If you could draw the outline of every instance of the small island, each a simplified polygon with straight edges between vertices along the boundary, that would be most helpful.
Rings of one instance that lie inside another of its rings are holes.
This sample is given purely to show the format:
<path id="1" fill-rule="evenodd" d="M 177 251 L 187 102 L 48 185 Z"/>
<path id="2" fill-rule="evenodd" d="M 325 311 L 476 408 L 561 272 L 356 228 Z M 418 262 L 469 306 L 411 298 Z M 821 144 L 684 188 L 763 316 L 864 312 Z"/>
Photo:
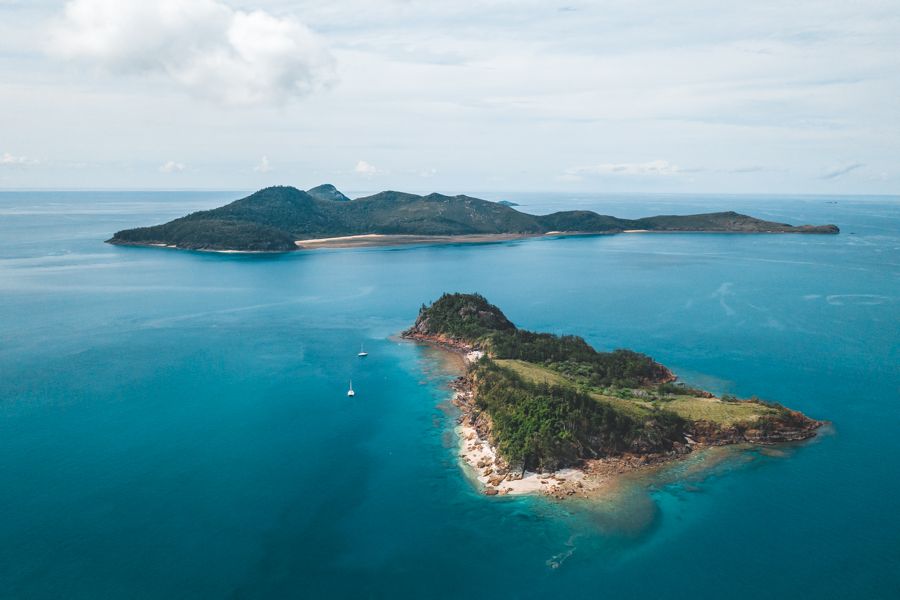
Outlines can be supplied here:
<path id="1" fill-rule="evenodd" d="M 731 211 L 691 215 L 666 215 L 635 219 L 623 219 L 582 210 L 556 212 L 545 215 L 533 215 L 517 211 L 506 203 L 489 201 L 462 195 L 450 196 L 439 194 L 420 195 L 389 191 L 351 200 L 332 185 L 324 184 L 306 191 L 284 186 L 266 188 L 219 208 L 196 212 L 163 224 L 118 231 L 106 242 L 118 245 L 147 246 L 225 252 L 283 252 L 307 249 L 433 243 L 479 243 L 548 236 L 613 234 L 635 232 L 803 233 L 839 233 L 836 225 L 792 225 L 761 220 Z"/>
<path id="2" fill-rule="evenodd" d="M 533 332 L 517 328 L 502 312 L 479 294 L 446 294 L 429 306 L 423 305 L 413 326 L 402 334 L 404 338 L 430 343 L 466 356 L 466 372 L 454 382 L 454 402 L 462 412 L 457 431 L 462 448 L 461 457 L 475 470 L 487 496 L 539 492 L 560 498 L 589 495 L 617 475 L 672 461 L 705 447 L 735 444 L 773 444 L 810 439 L 824 423 L 774 403 L 753 398 L 744 400 L 714 394 L 679 383 L 675 374 L 646 355 L 625 349 L 599 353 L 580 337 Z"/>

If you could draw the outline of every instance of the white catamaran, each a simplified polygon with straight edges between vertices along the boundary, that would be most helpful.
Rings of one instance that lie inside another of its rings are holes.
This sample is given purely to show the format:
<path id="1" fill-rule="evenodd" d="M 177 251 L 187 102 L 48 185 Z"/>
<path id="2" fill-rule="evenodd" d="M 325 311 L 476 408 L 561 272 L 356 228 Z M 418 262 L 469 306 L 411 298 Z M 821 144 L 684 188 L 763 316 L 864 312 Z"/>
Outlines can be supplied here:
<path id="1" fill-rule="evenodd" d="M 351 397 L 355 396 L 355 391 L 353 390 L 352 383 L 352 379 L 350 379 L 349 388 L 349 389 L 346 396 Z"/>

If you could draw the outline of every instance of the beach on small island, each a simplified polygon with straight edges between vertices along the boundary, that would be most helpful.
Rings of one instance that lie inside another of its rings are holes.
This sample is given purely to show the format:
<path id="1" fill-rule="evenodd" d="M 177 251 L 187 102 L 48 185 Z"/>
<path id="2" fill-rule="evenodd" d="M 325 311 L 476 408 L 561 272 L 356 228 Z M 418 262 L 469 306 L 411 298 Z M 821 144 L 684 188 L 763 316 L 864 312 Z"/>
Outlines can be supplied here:
<path id="1" fill-rule="evenodd" d="M 593 456 L 565 459 L 559 464 L 551 458 L 552 468 L 528 468 L 528 459 L 505 457 L 497 446 L 494 421 L 479 399 L 478 371 L 486 364 L 501 364 L 501 370 L 512 368 L 521 376 L 525 371 L 521 362 L 489 356 L 485 348 L 492 344 L 477 344 L 464 336 L 456 337 L 434 330 L 433 320 L 440 320 L 442 328 L 473 331 L 486 327 L 518 332 L 500 311 L 478 295 L 446 294 L 430 307 L 423 306 L 415 326 L 404 332 L 401 337 L 462 357 L 461 361 L 448 361 L 460 375 L 450 384 L 453 391 L 451 402 L 460 412 L 454 428 L 460 465 L 482 493 L 488 496 L 539 494 L 558 499 L 599 497 L 611 491 L 622 476 L 643 472 L 651 472 L 689 457 L 697 458 L 701 466 L 706 450 L 728 445 L 736 450 L 800 441 L 814 437 L 825 422 L 810 419 L 795 411 L 754 400 L 739 401 L 733 398 L 720 398 L 706 392 L 678 384 L 674 373 L 644 356 L 662 389 L 693 396 L 667 399 L 683 415 L 694 415 L 694 420 L 683 421 L 685 429 L 649 446 L 643 440 L 629 450 L 591 452 Z M 555 394 L 553 385 L 571 385 L 556 373 L 538 368 L 545 379 L 541 384 L 543 393 Z M 643 412 L 654 432 L 658 429 L 653 420 L 663 415 Z M 620 416 L 636 414 L 621 403 L 617 408 Z M 612 398 L 601 399 L 592 393 L 600 403 L 615 402 Z M 525 336 L 550 335 L 524 332 Z M 634 390 L 627 395 L 644 394 L 639 390 Z M 570 439 L 568 433 L 562 433 L 562 439 Z M 443 313 L 433 317 L 432 313 L 439 310 Z M 551 340 L 567 340 L 550 336 Z"/>
<path id="2" fill-rule="evenodd" d="M 553 496 L 589 495 L 598 491 L 608 478 L 589 476 L 583 468 L 566 468 L 547 473 L 526 471 L 515 473 L 505 473 L 494 446 L 466 417 L 471 415 L 472 390 L 457 380 L 451 403 L 463 412 L 454 429 L 457 440 L 461 467 L 476 481 L 479 488 L 487 495 L 547 494 Z M 459 349 L 449 345 L 439 344 L 435 346 L 445 352 L 458 352 L 463 358 L 465 368 L 483 357 L 483 351 Z"/>

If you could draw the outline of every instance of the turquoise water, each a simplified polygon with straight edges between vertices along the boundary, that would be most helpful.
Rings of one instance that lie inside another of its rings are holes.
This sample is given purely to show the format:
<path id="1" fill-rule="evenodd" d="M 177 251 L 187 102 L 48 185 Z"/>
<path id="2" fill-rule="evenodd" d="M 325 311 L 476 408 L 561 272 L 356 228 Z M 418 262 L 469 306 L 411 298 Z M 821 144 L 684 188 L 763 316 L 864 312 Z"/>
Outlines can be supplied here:
<path id="1" fill-rule="evenodd" d="M 835 222 L 844 230 L 840 236 L 626 235 L 480 245 L 302 252 L 281 256 L 244 256 L 112 247 L 101 242 L 117 229 L 160 221 L 239 197 L 239 193 L 7 193 L 0 194 L 0 597 L 32 598 L 549 597 L 621 598 L 898 597 L 900 593 L 900 367 L 900 198 L 505 195 L 534 212 L 577 206 L 623 216 L 730 209 L 790 222 Z M 590 506 L 531 498 L 486 498 L 473 489 L 457 466 L 446 383 L 453 375 L 438 353 L 390 338 L 414 319 L 417 308 L 445 291 L 480 291 L 524 328 L 581 334 L 600 349 L 628 346 L 652 355 L 691 382 L 738 395 L 758 394 L 835 423 L 829 434 L 782 452 L 743 452 L 698 472 L 688 467 L 625 487 L 619 500 Z M 351 375 L 359 394 L 351 400 L 344 394 Z M 361 340 L 371 356 L 356 359 Z"/>

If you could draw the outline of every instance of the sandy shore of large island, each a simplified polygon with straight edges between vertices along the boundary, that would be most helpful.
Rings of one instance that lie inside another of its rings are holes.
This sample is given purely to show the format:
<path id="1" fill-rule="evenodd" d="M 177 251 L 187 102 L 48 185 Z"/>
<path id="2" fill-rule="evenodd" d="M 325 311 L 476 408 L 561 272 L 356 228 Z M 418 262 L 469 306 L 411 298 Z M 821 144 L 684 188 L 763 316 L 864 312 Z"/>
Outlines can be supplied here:
<path id="1" fill-rule="evenodd" d="M 305 249 L 379 247 L 422 244 L 462 244 L 502 242 L 522 239 L 560 235 L 559 233 L 549 233 L 547 234 L 478 234 L 456 235 L 403 235 L 369 234 L 300 240 L 294 241 L 298 248 Z"/>
<path id="2" fill-rule="evenodd" d="M 612 230 L 605 232 L 580 232 L 550 231 L 545 233 L 473 234 L 449 235 L 370 234 L 299 240 L 294 242 L 298 249 L 337 249 L 415 245 L 478 244 L 496 243 L 529 239 L 538 239 L 597 236 L 623 234 L 708 233 L 752 233 L 750 232 L 694 231 L 658 231 L 642 229 L 629 229 L 625 230 Z"/>
<path id="3" fill-rule="evenodd" d="M 293 247 L 273 250 L 256 250 L 229 248 L 216 248 L 149 241 L 135 241 L 111 239 L 106 242 L 120 246 L 145 247 L 186 250 L 224 254 L 278 254 L 299 250 L 372 248 L 420 245 L 487 244 L 533 239 L 553 239 L 573 237 L 588 237 L 627 234 L 720 233 L 744 234 L 751 233 L 777 233 L 771 232 L 696 230 L 665 230 L 625 229 L 596 232 L 560 231 L 550 231 L 542 233 L 512 233 L 444 235 L 380 234 L 366 234 L 294 240 Z"/>

